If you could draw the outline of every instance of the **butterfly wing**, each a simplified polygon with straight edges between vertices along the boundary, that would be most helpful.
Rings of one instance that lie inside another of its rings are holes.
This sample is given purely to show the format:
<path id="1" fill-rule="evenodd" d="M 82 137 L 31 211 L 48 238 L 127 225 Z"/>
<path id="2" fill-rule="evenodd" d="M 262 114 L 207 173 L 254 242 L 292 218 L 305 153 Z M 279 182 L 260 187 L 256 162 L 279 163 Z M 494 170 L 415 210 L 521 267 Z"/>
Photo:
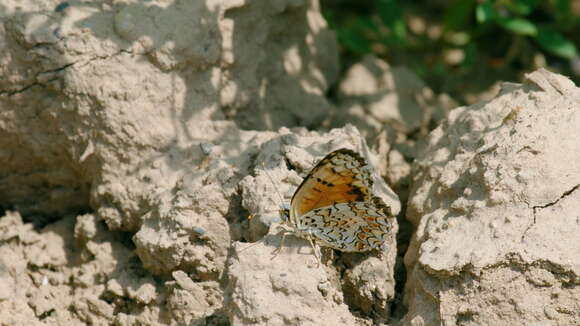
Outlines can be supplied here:
<path id="1" fill-rule="evenodd" d="M 291 210 L 290 215 L 291 219 L 295 219 L 317 208 L 329 206 L 340 203 L 357 202 L 366 202 L 371 198 L 370 193 L 372 183 L 368 163 L 357 153 L 348 149 L 339 149 L 329 154 L 318 163 L 306 177 L 293 196 L 291 203 Z"/>
<path id="2" fill-rule="evenodd" d="M 347 252 L 361 252 L 376 249 L 381 250 L 392 228 L 392 215 L 388 206 L 387 207 L 379 197 L 373 197 L 370 201 L 362 202 L 341 203 L 329 206 L 314 209 L 301 216 L 300 225 L 296 228 L 299 233 L 310 235 L 313 239 L 322 245 Z"/>

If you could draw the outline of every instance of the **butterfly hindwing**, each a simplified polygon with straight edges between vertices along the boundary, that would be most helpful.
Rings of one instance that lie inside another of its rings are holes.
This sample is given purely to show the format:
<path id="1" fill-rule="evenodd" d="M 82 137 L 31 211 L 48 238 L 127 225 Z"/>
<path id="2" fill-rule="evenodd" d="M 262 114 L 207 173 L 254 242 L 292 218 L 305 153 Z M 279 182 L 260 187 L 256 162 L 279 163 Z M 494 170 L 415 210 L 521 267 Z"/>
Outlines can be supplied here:
<path id="1" fill-rule="evenodd" d="M 316 241 L 328 247 L 348 252 L 357 252 L 368 251 L 374 249 L 380 249 L 386 240 L 391 228 L 392 222 L 387 219 L 392 216 L 389 208 L 385 205 L 381 199 L 377 197 L 373 197 L 371 201 L 365 202 L 359 202 L 341 203 L 329 206 L 314 209 L 301 217 L 297 231 L 307 233 L 314 237 Z"/>

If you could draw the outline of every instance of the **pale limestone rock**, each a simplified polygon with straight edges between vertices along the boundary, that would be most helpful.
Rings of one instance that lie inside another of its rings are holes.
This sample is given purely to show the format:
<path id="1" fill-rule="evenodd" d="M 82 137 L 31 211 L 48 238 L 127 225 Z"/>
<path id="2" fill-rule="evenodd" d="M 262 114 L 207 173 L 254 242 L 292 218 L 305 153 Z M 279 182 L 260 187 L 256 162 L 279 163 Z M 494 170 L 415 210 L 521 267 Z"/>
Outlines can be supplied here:
<path id="1" fill-rule="evenodd" d="M 431 133 L 425 154 L 414 163 L 414 186 L 410 197 L 407 218 L 415 224 L 417 229 L 405 258 L 408 274 L 405 297 L 410 310 L 405 320 L 408 325 L 419 316 L 428 324 L 452 325 L 460 322 L 475 324 L 528 324 L 556 320 L 561 324 L 576 324 L 580 322 L 577 305 L 579 295 L 580 248 L 578 244 L 580 196 L 580 90 L 564 77 L 544 70 L 539 70 L 528 75 L 524 85 L 506 84 L 494 100 L 452 110 L 447 120 Z"/>

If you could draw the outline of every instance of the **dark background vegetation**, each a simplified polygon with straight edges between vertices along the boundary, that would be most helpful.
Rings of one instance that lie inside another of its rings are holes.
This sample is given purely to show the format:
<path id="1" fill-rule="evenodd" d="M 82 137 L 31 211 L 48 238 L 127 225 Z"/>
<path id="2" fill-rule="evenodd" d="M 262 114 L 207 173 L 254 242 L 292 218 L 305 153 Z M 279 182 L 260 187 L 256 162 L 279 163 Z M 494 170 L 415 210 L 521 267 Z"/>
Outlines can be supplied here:
<path id="1" fill-rule="evenodd" d="M 414 71 L 437 93 L 445 92 L 463 104 L 477 101 L 480 93 L 485 92 L 497 81 L 521 82 L 523 74 L 544 67 L 572 78 L 576 84 L 580 84 L 580 0 L 422 0 L 417 1 L 377 0 L 354 1 L 350 0 L 321 0 L 322 11 L 330 26 L 337 34 L 341 48 L 341 65 L 344 70 L 365 55 L 372 54 L 383 59 L 391 65 L 403 65 Z"/>

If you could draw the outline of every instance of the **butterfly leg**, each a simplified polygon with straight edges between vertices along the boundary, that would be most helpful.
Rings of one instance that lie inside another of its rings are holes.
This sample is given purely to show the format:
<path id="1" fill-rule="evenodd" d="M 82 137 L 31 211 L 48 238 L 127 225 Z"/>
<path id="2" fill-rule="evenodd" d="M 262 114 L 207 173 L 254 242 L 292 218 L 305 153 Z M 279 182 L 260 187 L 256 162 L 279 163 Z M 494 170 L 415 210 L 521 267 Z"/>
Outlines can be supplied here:
<path id="1" fill-rule="evenodd" d="M 313 240 L 311 236 L 308 236 L 308 239 L 310 243 L 313 250 L 313 255 L 315 256 L 317 264 L 316 267 L 317 269 L 322 264 L 321 259 L 321 255 L 320 248 Z"/>
<path id="2" fill-rule="evenodd" d="M 277 248 L 272 252 L 273 256 L 272 259 L 274 259 L 277 255 L 281 253 L 282 248 L 284 247 L 284 243 L 286 235 L 288 231 L 284 229 L 281 230 L 282 234 L 282 237 L 279 244 L 278 248 Z"/>

